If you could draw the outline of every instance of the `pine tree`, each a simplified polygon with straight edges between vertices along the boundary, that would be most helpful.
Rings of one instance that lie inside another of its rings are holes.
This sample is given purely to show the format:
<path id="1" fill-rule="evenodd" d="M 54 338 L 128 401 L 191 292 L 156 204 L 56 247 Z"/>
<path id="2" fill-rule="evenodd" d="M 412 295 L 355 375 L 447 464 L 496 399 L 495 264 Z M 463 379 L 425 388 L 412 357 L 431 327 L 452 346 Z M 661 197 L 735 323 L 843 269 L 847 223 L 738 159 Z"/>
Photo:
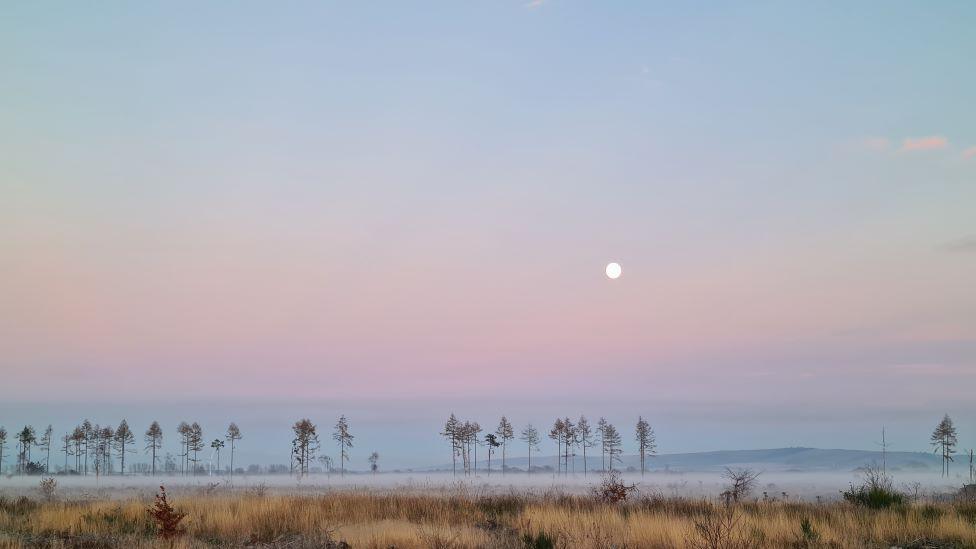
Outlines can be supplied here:
<path id="1" fill-rule="evenodd" d="M 531 475 L 531 454 L 534 447 L 537 451 L 540 441 L 540 437 L 538 431 L 529 423 L 523 430 L 520 439 L 528 444 L 528 459 L 527 472 Z"/>
<path id="2" fill-rule="evenodd" d="M 154 420 L 148 429 L 147 429 L 144 440 L 146 444 L 145 451 L 151 454 L 151 472 L 152 476 L 156 476 L 156 468 L 158 460 L 157 455 L 162 446 L 163 432 L 158 422 Z"/>
<path id="3" fill-rule="evenodd" d="M 340 454 L 340 475 L 344 477 L 345 467 L 345 462 L 349 460 L 348 449 L 353 447 L 353 442 L 354 436 L 350 434 L 348 422 L 345 416 L 341 415 L 336 424 L 333 439 L 339 444 Z"/>
<path id="4" fill-rule="evenodd" d="M 227 432 L 225 437 L 230 444 L 230 470 L 231 480 L 233 479 L 234 469 L 234 465 L 235 445 L 236 441 L 241 440 L 242 436 L 237 424 L 233 422 L 228 427 Z"/>
<path id="5" fill-rule="evenodd" d="M 951 419 L 946 413 L 944 417 L 934 431 L 930 439 L 936 453 L 941 452 L 942 462 L 942 476 L 949 476 L 949 463 L 953 461 L 953 454 L 957 441 L 957 432 Z"/>
<path id="6" fill-rule="evenodd" d="M 123 419 L 115 431 L 114 438 L 115 445 L 120 457 L 121 474 L 125 475 L 125 456 L 126 452 L 132 453 L 135 450 L 130 447 L 134 444 L 134 436 L 125 419 Z"/>
<path id="7" fill-rule="evenodd" d="M 500 420 L 495 433 L 497 439 L 501 441 L 502 451 L 502 473 L 504 477 L 506 470 L 506 457 L 507 441 L 514 439 L 514 430 L 512 425 L 503 414 Z"/>
<path id="8" fill-rule="evenodd" d="M 644 475 L 645 471 L 645 461 L 647 455 L 653 455 L 656 451 L 656 441 L 654 432 L 649 423 L 640 416 L 636 425 L 635 436 L 639 446 L 641 474 Z"/>

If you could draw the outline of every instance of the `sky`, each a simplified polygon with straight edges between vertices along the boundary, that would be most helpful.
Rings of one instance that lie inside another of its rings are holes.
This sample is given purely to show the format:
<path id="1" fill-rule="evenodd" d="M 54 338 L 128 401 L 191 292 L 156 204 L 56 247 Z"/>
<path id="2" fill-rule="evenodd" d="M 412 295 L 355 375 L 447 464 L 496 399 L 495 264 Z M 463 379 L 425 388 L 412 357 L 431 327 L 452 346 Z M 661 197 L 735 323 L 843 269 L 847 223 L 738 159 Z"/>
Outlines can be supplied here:
<path id="1" fill-rule="evenodd" d="M 451 456 L 436 434 L 450 412 L 493 426 L 504 412 L 517 424 L 548 425 L 556 415 L 606 415 L 628 433 L 640 413 L 657 429 L 661 452 L 785 446 L 872 448 L 884 424 L 896 450 L 927 449 L 928 434 L 945 412 L 957 419 L 962 447 L 976 446 L 976 76 L 976 4 L 969 2 L 667 3 L 497 0 L 492 2 L 80 3 L 6 2 L 0 9 L 0 425 L 47 424 L 66 430 L 84 418 L 113 423 L 126 416 L 139 429 L 156 417 L 175 435 L 175 423 L 194 414 L 214 433 L 234 419 L 263 446 L 241 450 L 287 461 L 288 425 L 307 415 L 327 429 L 345 412 L 359 430 L 363 459 L 372 448 L 407 466 Z M 603 274 L 611 260 L 624 268 L 617 281 Z"/>

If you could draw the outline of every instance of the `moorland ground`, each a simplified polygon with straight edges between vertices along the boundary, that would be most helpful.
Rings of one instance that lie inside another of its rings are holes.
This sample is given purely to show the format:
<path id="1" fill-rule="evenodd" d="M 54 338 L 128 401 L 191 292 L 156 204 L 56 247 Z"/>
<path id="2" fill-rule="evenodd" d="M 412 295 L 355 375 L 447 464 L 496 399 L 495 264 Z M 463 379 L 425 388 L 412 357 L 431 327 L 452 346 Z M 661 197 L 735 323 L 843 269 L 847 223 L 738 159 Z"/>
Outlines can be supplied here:
<path id="1" fill-rule="evenodd" d="M 878 509 L 842 501 L 779 501 L 754 498 L 730 506 L 715 498 L 670 497 L 653 492 L 629 493 L 626 500 L 610 504 L 593 493 L 516 489 L 503 493 L 459 485 L 454 488 L 424 491 L 415 489 L 345 488 L 306 494 L 274 492 L 259 485 L 237 489 L 208 486 L 176 488 L 168 499 L 174 510 L 185 514 L 173 539 L 161 539 L 161 525 L 146 510 L 155 502 L 148 491 L 115 499 L 96 493 L 61 495 L 56 492 L 0 496 L 0 547 L 358 547 L 374 548 L 455 547 L 678 548 L 689 547 L 742 548 L 824 547 L 835 548 L 891 547 L 976 547 L 976 502 L 942 498 L 907 499 L 902 503 Z"/>

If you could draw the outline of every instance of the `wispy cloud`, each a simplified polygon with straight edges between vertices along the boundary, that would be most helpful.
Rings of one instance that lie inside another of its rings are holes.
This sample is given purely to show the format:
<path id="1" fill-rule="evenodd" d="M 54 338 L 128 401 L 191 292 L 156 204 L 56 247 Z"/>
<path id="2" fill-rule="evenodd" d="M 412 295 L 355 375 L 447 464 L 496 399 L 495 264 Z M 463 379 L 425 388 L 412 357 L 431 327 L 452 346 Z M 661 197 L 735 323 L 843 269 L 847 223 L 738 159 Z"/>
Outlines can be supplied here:
<path id="1" fill-rule="evenodd" d="M 946 249 L 953 252 L 968 253 L 976 253 L 976 236 L 969 236 L 947 243 L 945 246 Z"/>
<path id="2" fill-rule="evenodd" d="M 928 136 L 916 138 L 904 138 L 900 151 L 903 152 L 920 151 L 942 149 L 948 146 L 948 139 L 942 136 Z"/>
<path id="3" fill-rule="evenodd" d="M 545 3 L 546 0 L 531 0 L 525 4 L 526 7 L 531 8 L 536 8 L 540 6 Z"/>
<path id="4" fill-rule="evenodd" d="M 888 149 L 890 145 L 890 140 L 885 137 L 866 137 L 859 142 L 861 146 L 869 150 L 881 152 Z"/>
<path id="5" fill-rule="evenodd" d="M 968 159 L 971 158 L 976 158 L 976 146 L 972 146 L 964 150 L 962 154 L 963 157 Z"/>

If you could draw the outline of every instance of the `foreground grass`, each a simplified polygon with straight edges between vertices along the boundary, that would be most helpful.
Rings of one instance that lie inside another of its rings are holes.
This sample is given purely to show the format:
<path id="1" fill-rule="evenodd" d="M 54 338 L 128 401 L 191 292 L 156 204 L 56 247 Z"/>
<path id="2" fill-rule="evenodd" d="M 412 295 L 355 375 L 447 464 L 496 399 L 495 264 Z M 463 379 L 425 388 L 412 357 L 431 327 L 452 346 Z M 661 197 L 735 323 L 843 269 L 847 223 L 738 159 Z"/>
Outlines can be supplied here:
<path id="1" fill-rule="evenodd" d="M 860 548 L 865 547 L 976 547 L 976 503 L 950 503 L 907 505 L 885 510 L 871 510 L 844 503 L 747 503 L 736 506 L 731 516 L 721 504 L 701 500 L 646 498 L 615 505 L 603 504 L 584 496 L 514 494 L 510 495 L 434 494 L 366 490 L 333 492 L 325 495 L 264 495 L 233 492 L 210 494 L 184 494 L 171 497 L 175 507 L 187 513 L 186 534 L 174 542 L 155 540 L 155 527 L 146 512 L 150 499 L 41 502 L 25 498 L 0 498 L 0 547 L 330 547 L 342 540 L 353 548 L 474 547 L 640 547 L 798 547 Z M 704 544 L 704 531 L 717 532 L 723 545 Z M 721 524 L 731 524 L 731 530 L 723 534 Z"/>

